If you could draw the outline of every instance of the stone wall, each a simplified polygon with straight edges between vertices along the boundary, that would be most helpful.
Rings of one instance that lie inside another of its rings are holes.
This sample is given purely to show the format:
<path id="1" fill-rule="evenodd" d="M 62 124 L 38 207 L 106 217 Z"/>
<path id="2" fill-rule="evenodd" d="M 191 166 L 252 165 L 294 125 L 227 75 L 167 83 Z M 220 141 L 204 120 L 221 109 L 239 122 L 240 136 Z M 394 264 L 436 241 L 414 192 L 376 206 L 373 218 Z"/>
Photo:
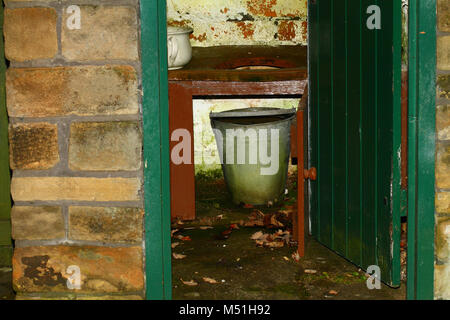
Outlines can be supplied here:
<path id="1" fill-rule="evenodd" d="M 69 7 L 73 1 L 28 1 L 6 0 L 4 32 L 6 57 L 10 62 L 6 77 L 7 105 L 9 117 L 10 162 L 13 173 L 11 191 L 14 204 L 12 211 L 12 235 L 15 242 L 13 261 L 13 285 L 20 299 L 49 298 L 85 299 L 100 298 L 142 298 L 144 293 L 143 252 L 142 130 L 140 109 L 139 12 L 138 0 L 123 0 L 109 1 L 91 0 L 77 1 L 80 12 L 79 29 Z M 80 272 L 81 289 L 68 289 L 67 280 L 78 267 Z"/>
<path id="2" fill-rule="evenodd" d="M 436 254 L 435 277 L 435 297 L 438 299 L 450 299 L 450 2 L 447 0 L 438 0 L 437 55 L 437 106 L 436 123 L 437 127 L 436 176 Z"/>
<path id="3" fill-rule="evenodd" d="M 168 21 L 171 25 L 192 27 L 194 31 L 191 37 L 193 46 L 236 45 L 282 45 L 307 44 L 307 0 L 178 0 L 167 0 L 168 12 Z"/>

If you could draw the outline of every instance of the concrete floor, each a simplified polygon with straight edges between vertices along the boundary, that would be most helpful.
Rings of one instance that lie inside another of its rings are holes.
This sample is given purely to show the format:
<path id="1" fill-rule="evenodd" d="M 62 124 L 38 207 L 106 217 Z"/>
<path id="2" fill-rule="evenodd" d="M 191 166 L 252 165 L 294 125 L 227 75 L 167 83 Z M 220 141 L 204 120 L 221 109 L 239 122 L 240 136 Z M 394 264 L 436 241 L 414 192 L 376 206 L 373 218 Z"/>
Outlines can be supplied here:
<path id="1" fill-rule="evenodd" d="M 257 231 L 272 233 L 277 230 L 243 227 L 233 231 L 228 239 L 221 239 L 220 235 L 229 225 L 246 219 L 253 209 L 235 207 L 229 200 L 223 179 L 202 179 L 197 179 L 197 220 L 174 225 L 179 231 L 174 234 L 173 242 L 181 243 L 172 250 L 178 254 L 187 255 L 182 259 L 172 259 L 173 275 L 173 299 L 229 299 L 238 300 L 243 299 L 304 300 L 353 299 L 376 300 L 382 299 L 395 300 L 405 299 L 405 284 L 396 290 L 383 285 L 380 290 L 368 290 L 365 273 L 357 267 L 311 238 L 306 238 L 306 255 L 297 263 L 292 257 L 295 247 L 271 248 L 258 247 L 250 237 Z M 295 179 L 291 180 L 287 204 L 295 204 Z M 259 208 L 265 213 L 273 212 L 281 208 Z M 182 241 L 175 237 L 180 235 L 189 237 L 191 241 Z M 216 280 L 217 284 L 206 283 L 204 277 Z M 209 229 L 199 227 L 209 225 Z M 220 221 L 216 216 L 221 216 Z"/>

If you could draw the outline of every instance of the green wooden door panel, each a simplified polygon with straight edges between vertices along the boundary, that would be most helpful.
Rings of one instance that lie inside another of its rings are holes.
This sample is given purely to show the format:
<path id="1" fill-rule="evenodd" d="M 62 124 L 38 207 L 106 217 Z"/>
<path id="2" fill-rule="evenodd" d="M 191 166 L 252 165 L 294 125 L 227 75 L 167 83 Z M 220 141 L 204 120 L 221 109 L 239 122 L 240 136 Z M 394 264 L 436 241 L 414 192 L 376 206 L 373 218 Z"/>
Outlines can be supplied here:
<path id="1" fill-rule="evenodd" d="M 5 79 L 6 66 L 4 56 L 4 46 L 3 41 L 0 41 L 0 223 L 3 219 L 3 225 L 7 223 L 9 224 L 11 203 L 10 192 L 10 180 L 8 142 L 8 121 L 6 108 Z M 0 235 L 0 245 L 11 244 L 10 230 L 6 236 L 6 234 Z M 0 31 L 3 35 L 3 8 L 0 6 Z M 6 232 L 2 227 L 1 232 Z"/>
<path id="2" fill-rule="evenodd" d="M 359 1 L 341 0 L 310 1 L 309 11 L 310 35 L 310 72 L 311 152 L 310 164 L 318 169 L 318 180 L 311 183 L 311 232 L 320 242 L 365 269 L 374 264 L 381 268 L 383 281 L 394 286 L 399 285 L 400 279 L 399 248 L 400 232 L 400 178 L 400 165 L 397 153 L 400 143 L 400 53 L 401 20 L 400 1 L 363 0 Z M 377 5 L 381 10 L 381 30 L 369 29 L 366 24 L 368 18 L 367 7 Z"/>

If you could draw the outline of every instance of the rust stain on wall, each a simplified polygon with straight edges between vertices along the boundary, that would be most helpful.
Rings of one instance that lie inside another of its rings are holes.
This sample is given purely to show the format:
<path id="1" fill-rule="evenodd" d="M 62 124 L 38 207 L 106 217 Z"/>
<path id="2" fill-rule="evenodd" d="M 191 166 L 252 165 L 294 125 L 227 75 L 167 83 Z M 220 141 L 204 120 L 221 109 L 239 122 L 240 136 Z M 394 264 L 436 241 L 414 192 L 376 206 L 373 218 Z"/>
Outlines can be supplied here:
<path id="1" fill-rule="evenodd" d="M 302 22 L 302 24 L 303 29 L 302 32 L 302 37 L 305 42 L 307 40 L 308 28 L 308 23 L 309 22 L 306 21 Z"/>
<path id="2" fill-rule="evenodd" d="M 286 40 L 288 41 L 294 39 L 296 36 L 296 28 L 294 22 L 290 21 L 281 21 L 278 28 L 278 38 L 281 40 Z"/>
<path id="3" fill-rule="evenodd" d="M 273 7 L 277 4 L 277 0 L 251 0 L 247 1 L 247 6 L 250 13 L 257 15 L 262 15 L 268 17 L 276 17 L 277 15 Z"/>
<path id="4" fill-rule="evenodd" d="M 197 41 L 202 42 L 207 40 L 207 36 L 206 33 L 204 33 L 198 36 L 196 36 L 193 34 L 190 35 L 190 39 L 196 40 Z"/>
<path id="5" fill-rule="evenodd" d="M 253 25 L 252 23 L 238 22 L 237 25 L 240 28 L 243 35 L 245 39 L 250 38 L 254 35 L 255 30 Z"/>

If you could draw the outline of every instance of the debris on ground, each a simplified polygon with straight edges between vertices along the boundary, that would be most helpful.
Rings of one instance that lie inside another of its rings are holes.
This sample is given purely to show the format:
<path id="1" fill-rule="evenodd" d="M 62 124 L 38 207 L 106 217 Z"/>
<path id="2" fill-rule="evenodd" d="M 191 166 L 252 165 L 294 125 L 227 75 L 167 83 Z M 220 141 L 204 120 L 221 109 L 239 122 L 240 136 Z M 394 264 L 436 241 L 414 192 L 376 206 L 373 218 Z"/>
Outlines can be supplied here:
<path id="1" fill-rule="evenodd" d="M 180 246 L 180 242 L 173 242 L 171 245 L 172 249 L 176 248 L 179 244 Z"/>
<path id="2" fill-rule="evenodd" d="M 240 225 L 246 227 L 262 227 L 270 229 L 275 228 L 281 228 L 288 227 L 292 225 L 292 211 L 284 210 L 280 210 L 275 213 L 271 213 L 265 214 L 260 210 L 256 209 L 251 212 L 246 221 L 240 221 Z"/>
<path id="3" fill-rule="evenodd" d="M 192 241 L 192 239 L 188 236 L 178 235 L 174 237 L 182 241 Z"/>
<path id="4" fill-rule="evenodd" d="M 300 260 L 300 256 L 298 252 L 299 251 L 295 251 L 291 256 L 292 257 L 294 261 L 299 262 Z"/>
<path id="5" fill-rule="evenodd" d="M 201 278 L 204 280 L 202 281 L 212 284 L 219 284 L 219 282 L 212 278 L 206 277 Z"/>
<path id="6" fill-rule="evenodd" d="M 291 235 L 289 231 L 284 231 L 280 229 L 276 233 L 272 234 L 263 233 L 262 231 L 259 231 L 255 233 L 251 236 L 251 239 L 255 241 L 258 247 L 259 246 L 271 248 L 279 248 L 283 247 L 290 242 Z"/>
<path id="7" fill-rule="evenodd" d="M 306 269 L 305 268 L 304 273 L 311 274 L 316 274 L 317 272 L 317 270 L 311 269 Z"/>
<path id="8" fill-rule="evenodd" d="M 215 238 L 218 240 L 227 240 L 230 236 L 233 231 L 234 230 L 239 229 L 239 228 L 237 224 L 231 224 L 227 229 L 219 233 Z"/>
<path id="9" fill-rule="evenodd" d="M 193 280 L 188 281 L 184 281 L 184 280 L 180 278 L 181 282 L 185 285 L 190 286 L 196 286 L 199 284 Z"/>
<path id="10" fill-rule="evenodd" d="M 178 260 L 186 258 L 188 256 L 181 254 L 174 253 L 172 254 L 173 258 Z"/>
<path id="11" fill-rule="evenodd" d="M 328 294 L 333 295 L 337 295 L 338 293 L 338 292 L 334 290 L 330 290 L 328 293 Z"/>

